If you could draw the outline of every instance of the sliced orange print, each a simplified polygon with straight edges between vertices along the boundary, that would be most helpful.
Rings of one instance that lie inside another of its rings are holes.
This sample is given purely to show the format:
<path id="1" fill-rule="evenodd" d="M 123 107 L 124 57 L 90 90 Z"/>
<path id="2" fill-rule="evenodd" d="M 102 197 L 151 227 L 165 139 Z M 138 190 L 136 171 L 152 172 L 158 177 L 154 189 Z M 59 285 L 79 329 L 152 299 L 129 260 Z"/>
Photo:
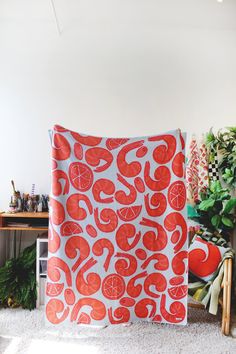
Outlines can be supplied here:
<path id="1" fill-rule="evenodd" d="M 168 289 L 168 293 L 171 298 L 175 300 L 181 299 L 187 295 L 188 290 L 188 286 L 186 285 L 178 285 L 180 286 L 175 286 Z"/>
<path id="2" fill-rule="evenodd" d="M 125 291 L 125 283 L 122 277 L 117 274 L 109 274 L 104 280 L 102 286 L 102 292 L 105 297 L 111 300 L 115 300 L 121 298 L 123 295 Z"/>
<path id="3" fill-rule="evenodd" d="M 77 223 L 72 221 L 66 221 L 66 222 L 62 224 L 60 231 L 62 236 L 69 236 L 77 234 L 79 234 L 83 231 L 81 226 Z"/>
<path id="4" fill-rule="evenodd" d="M 47 296 L 54 297 L 55 297 L 61 294 L 62 291 L 64 287 L 64 283 L 52 283 L 48 282 L 46 288 L 46 292 Z"/>
<path id="5" fill-rule="evenodd" d="M 121 220 L 126 221 L 130 221 L 135 219 L 139 216 L 141 212 L 142 207 L 141 205 L 139 206 L 125 207 L 118 210 L 118 216 L 119 216 Z"/>
<path id="6" fill-rule="evenodd" d="M 70 180 L 74 188 L 75 188 L 80 191 L 84 192 L 88 190 L 89 190 L 92 185 L 93 181 L 93 173 L 89 166 L 83 163 L 79 162 L 74 162 L 70 164 L 69 171 Z"/>
<path id="7" fill-rule="evenodd" d="M 168 192 L 168 200 L 171 207 L 175 210 L 179 211 L 183 209 L 185 205 L 186 201 L 186 189 L 185 184 L 181 181 L 176 181 L 170 185 Z"/>

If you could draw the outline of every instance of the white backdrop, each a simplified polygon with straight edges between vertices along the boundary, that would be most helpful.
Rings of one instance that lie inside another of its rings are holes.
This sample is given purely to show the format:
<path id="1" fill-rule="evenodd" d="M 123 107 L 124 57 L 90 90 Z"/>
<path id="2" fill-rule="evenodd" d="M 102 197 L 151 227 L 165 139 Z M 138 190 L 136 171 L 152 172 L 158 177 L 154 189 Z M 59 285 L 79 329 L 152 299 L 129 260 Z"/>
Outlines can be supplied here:
<path id="1" fill-rule="evenodd" d="M 207 131 L 212 125 L 216 128 L 236 124 L 236 0 L 226 0 L 221 5 L 215 0 L 144 0 L 54 0 L 62 33 L 58 34 L 50 0 L 0 0 L 0 161 L 1 165 L 0 182 L 0 209 L 7 209 L 11 192 L 10 180 L 15 179 L 16 187 L 22 191 L 30 191 L 32 183 L 36 183 L 36 192 L 47 193 L 49 189 L 50 167 L 48 130 L 55 122 L 77 131 L 108 136 L 130 136 L 152 134 L 179 127 L 190 133 Z"/>

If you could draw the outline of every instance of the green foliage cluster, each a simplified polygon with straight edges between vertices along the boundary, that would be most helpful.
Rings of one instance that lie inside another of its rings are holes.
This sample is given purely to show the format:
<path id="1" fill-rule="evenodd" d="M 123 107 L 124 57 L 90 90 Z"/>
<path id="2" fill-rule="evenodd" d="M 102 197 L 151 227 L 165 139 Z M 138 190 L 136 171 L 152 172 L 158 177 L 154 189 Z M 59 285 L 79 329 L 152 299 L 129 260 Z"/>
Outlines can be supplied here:
<path id="1" fill-rule="evenodd" d="M 16 307 L 21 306 L 22 308 L 31 310 L 36 307 L 36 300 L 37 296 L 36 287 L 36 243 L 27 248 L 20 254 L 18 258 L 8 260 L 3 267 L 0 268 L 0 305 L 6 307 Z"/>
<path id="2" fill-rule="evenodd" d="M 217 134 L 214 134 L 211 129 L 206 138 L 206 142 L 209 147 L 214 151 L 220 150 L 222 157 L 219 166 L 224 182 L 231 188 L 234 189 L 236 188 L 236 127 L 230 127 L 223 130 L 222 129 L 217 132 Z"/>
<path id="3" fill-rule="evenodd" d="M 236 218 L 233 212 L 236 205 L 236 198 L 231 197 L 230 190 L 226 188 L 222 188 L 220 181 L 216 181 L 211 183 L 209 188 L 205 192 L 201 193 L 201 202 L 196 205 L 196 210 L 199 216 L 199 222 L 203 225 L 210 230 L 214 232 L 216 231 L 220 233 L 228 234 L 230 230 L 234 228 L 236 224 Z"/>

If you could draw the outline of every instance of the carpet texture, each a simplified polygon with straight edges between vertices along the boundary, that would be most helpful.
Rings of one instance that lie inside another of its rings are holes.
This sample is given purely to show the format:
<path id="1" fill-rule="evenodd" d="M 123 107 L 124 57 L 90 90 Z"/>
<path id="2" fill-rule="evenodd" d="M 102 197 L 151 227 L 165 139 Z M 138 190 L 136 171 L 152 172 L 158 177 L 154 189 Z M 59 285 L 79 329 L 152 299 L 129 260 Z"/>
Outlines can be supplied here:
<path id="1" fill-rule="evenodd" d="M 112 354 L 141 353 L 146 354 L 171 353 L 212 353 L 216 354 L 221 353 L 236 353 L 236 328 L 235 323 L 232 327 L 232 335 L 229 337 L 222 336 L 220 329 L 220 318 L 208 314 L 206 311 L 193 309 L 189 309 L 188 318 L 188 325 L 184 327 L 168 325 L 138 323 L 126 327 L 122 325 L 112 326 L 103 329 L 81 328 L 83 327 L 74 328 L 70 331 L 44 327 L 44 314 L 43 309 L 31 311 L 31 312 L 20 309 L 0 309 L 0 354 L 45 354 L 49 353 L 58 354 L 62 353 L 67 354 L 77 353 L 82 354 L 100 354 L 107 353 Z"/>

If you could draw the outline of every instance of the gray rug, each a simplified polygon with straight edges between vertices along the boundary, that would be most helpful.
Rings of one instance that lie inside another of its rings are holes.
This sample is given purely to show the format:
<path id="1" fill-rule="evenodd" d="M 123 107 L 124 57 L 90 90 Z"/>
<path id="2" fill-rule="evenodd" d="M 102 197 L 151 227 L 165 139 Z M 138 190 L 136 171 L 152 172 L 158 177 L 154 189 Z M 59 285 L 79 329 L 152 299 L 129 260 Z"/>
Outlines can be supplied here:
<path id="1" fill-rule="evenodd" d="M 31 312 L 20 309 L 0 309 L 0 353 L 3 354 L 73 354 L 100 354 L 107 353 L 112 354 L 141 353 L 146 354 L 171 353 L 212 353 L 216 354 L 221 353 L 236 353 L 236 331 L 235 324 L 232 328 L 232 335 L 229 337 L 222 336 L 220 329 L 220 318 L 209 315 L 206 311 L 197 309 L 189 309 L 188 324 L 186 327 L 179 326 L 141 323 L 137 323 L 126 327 L 122 325 L 108 327 L 104 329 L 97 329 L 77 327 L 70 331 L 45 327 L 43 309 L 35 310 Z"/>

